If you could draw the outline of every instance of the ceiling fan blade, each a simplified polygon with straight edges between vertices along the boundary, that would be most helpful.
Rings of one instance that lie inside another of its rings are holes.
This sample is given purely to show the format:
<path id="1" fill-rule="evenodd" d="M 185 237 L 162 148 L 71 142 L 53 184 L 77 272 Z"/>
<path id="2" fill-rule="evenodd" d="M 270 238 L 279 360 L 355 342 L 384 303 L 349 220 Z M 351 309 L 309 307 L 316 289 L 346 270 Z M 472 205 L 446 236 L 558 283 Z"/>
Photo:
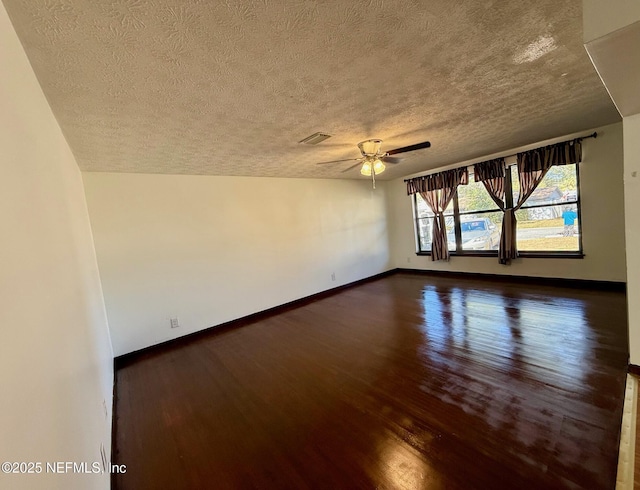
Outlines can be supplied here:
<path id="1" fill-rule="evenodd" d="M 404 160 L 403 158 L 399 157 L 382 157 L 381 160 L 385 163 L 393 164 L 397 164 Z"/>
<path id="2" fill-rule="evenodd" d="M 346 169 L 341 171 L 341 173 L 344 173 L 349 171 L 362 164 L 359 162 L 355 164 Z"/>
<path id="3" fill-rule="evenodd" d="M 409 152 L 427 148 L 431 147 L 431 143 L 428 141 L 404 147 L 394 149 L 387 152 L 387 155 L 392 155 L 400 153 Z"/>
<path id="4" fill-rule="evenodd" d="M 351 159 L 338 160 L 332 161 L 320 162 L 316 163 L 316 165 L 320 165 L 327 164 L 343 162 L 350 161 L 360 160 L 360 158 L 349 158 Z"/>

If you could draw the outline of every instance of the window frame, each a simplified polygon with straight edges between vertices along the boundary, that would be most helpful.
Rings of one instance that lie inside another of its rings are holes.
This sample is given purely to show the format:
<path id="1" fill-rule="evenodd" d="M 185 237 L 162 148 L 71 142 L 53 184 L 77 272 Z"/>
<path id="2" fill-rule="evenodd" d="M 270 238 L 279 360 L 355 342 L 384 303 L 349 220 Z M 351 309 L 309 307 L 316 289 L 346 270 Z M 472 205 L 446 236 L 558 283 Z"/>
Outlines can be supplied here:
<path id="1" fill-rule="evenodd" d="M 576 199 L 558 204 L 543 204 L 526 206 L 526 200 L 521 209 L 547 208 L 562 205 L 577 205 L 577 215 L 578 251 L 518 251 L 518 256 L 524 258 L 576 258 L 581 259 L 585 257 L 583 246 L 582 219 L 580 183 L 580 161 L 575 164 L 576 182 Z M 498 257 L 498 250 L 488 250 L 484 251 L 478 250 L 471 251 L 462 249 L 461 216 L 502 212 L 498 207 L 479 211 L 467 211 L 460 214 L 457 189 L 453 199 L 453 213 L 456 242 L 456 249 L 448 251 L 451 256 L 476 257 Z M 421 244 L 419 232 L 419 221 L 432 218 L 418 218 L 418 209 L 417 194 L 413 195 L 414 228 L 416 240 L 416 255 L 423 256 L 431 256 L 431 250 L 421 250 Z M 511 168 L 517 164 L 507 165 L 507 171 L 505 177 L 505 203 L 507 208 L 514 206 L 513 199 L 512 173 Z"/>

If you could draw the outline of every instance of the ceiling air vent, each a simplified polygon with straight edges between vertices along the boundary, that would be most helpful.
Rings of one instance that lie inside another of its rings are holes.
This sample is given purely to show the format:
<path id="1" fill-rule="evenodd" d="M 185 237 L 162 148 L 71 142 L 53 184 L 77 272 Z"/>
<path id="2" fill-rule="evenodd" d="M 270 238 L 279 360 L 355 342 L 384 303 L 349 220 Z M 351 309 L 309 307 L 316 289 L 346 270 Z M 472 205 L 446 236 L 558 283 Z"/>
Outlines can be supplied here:
<path id="1" fill-rule="evenodd" d="M 315 145 L 322 142 L 331 137 L 331 135 L 325 133 L 317 132 L 298 142 L 311 145 Z"/>

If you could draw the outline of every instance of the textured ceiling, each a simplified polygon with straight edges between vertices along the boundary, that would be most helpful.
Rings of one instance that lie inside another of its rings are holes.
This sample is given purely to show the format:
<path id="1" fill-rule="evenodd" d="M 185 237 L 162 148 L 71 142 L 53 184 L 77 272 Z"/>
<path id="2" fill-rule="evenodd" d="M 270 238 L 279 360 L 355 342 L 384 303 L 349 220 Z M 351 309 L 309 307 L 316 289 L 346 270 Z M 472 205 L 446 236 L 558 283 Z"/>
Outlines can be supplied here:
<path id="1" fill-rule="evenodd" d="M 357 170 L 340 174 L 350 163 L 316 166 L 315 162 L 360 156 L 355 144 L 367 138 L 383 138 L 383 150 L 429 140 L 433 147 L 417 152 L 379 177 L 390 178 L 402 176 L 620 120 L 582 45 L 581 0 L 496 1 L 414 0 L 327 1 L 243 0 L 206 1 L 188 0 L 3 0 L 45 93 L 82 170 L 95 171 L 297 177 L 360 177 Z M 334 136 L 316 147 L 296 143 L 317 130 Z"/>

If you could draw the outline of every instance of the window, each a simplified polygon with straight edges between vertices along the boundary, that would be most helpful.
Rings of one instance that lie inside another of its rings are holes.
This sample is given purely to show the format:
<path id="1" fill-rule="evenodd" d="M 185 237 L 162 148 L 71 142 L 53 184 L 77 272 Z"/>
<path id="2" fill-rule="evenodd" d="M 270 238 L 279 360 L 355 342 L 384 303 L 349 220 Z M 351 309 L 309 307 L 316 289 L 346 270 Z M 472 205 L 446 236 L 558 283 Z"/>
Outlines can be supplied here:
<path id="1" fill-rule="evenodd" d="M 580 221 L 579 184 L 579 166 L 574 164 L 552 167 L 536 189 L 516 214 L 518 222 L 517 233 L 517 245 L 521 256 L 582 256 Z M 459 186 L 455 196 L 445 213 L 449 249 L 452 254 L 463 255 L 496 255 L 499 246 L 503 213 L 490 196 L 481 182 L 475 182 L 470 172 L 469 184 Z M 418 248 L 418 253 L 430 254 L 431 249 L 431 230 L 434 214 L 419 194 L 414 194 L 414 203 Z M 518 202 L 519 188 L 517 165 L 512 165 L 506 180 L 507 193 L 511 195 L 514 204 Z"/>
<path id="2" fill-rule="evenodd" d="M 570 252 L 579 253 L 581 249 L 578 192 L 578 168 L 576 164 L 561 166 L 553 166 L 536 189 L 516 214 L 518 222 L 517 233 L 517 244 L 519 252 Z M 512 175 L 514 204 L 517 201 L 519 190 L 517 175 L 517 169 L 513 165 L 511 175 Z"/>

